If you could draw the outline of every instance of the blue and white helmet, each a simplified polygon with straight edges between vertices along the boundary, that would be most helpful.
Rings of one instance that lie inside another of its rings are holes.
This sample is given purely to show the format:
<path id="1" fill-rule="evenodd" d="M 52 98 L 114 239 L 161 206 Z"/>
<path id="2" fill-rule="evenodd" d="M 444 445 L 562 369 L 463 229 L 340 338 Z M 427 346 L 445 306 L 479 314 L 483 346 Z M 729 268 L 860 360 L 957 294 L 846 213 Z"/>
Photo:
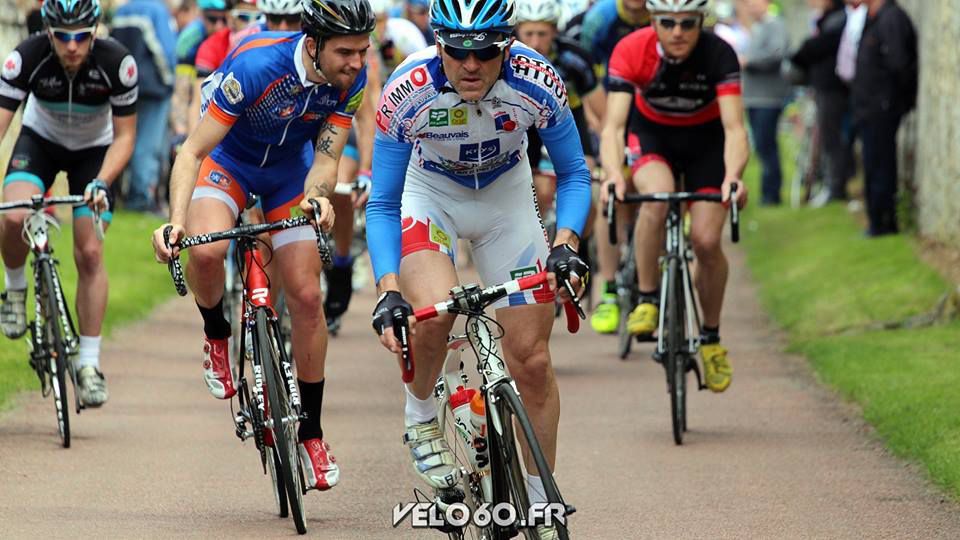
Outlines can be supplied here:
<path id="1" fill-rule="evenodd" d="M 101 15 L 101 8 L 99 0 L 45 0 L 41 7 L 41 17 L 46 27 L 94 26 L 99 20 Z"/>
<path id="2" fill-rule="evenodd" d="M 514 0 L 433 0 L 430 10 L 430 25 L 438 34 L 438 38 L 443 45 L 459 48 L 481 48 L 494 44 L 499 44 L 508 40 L 517 22 L 517 12 Z"/>

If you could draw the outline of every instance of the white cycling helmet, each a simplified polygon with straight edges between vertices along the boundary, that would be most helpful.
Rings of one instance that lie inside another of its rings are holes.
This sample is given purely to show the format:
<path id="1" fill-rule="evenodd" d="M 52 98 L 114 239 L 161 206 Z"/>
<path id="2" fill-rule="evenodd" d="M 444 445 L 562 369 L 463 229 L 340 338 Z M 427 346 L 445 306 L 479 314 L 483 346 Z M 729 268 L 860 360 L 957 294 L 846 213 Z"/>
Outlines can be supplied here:
<path id="1" fill-rule="evenodd" d="M 390 0 L 369 0 L 373 13 L 377 15 L 386 14 L 392 8 L 394 3 Z"/>
<path id="2" fill-rule="evenodd" d="M 651 13 L 667 13 L 698 12 L 704 14 L 708 13 L 709 4 L 709 0 L 646 0 L 646 9 Z"/>
<path id="3" fill-rule="evenodd" d="M 528 22 L 545 22 L 557 24 L 561 15 L 561 5 L 559 0 L 516 0 L 517 16 L 517 23 Z"/>
<path id="4" fill-rule="evenodd" d="M 262 13 L 272 15 L 292 15 L 299 14 L 303 11 L 299 0 L 257 0 L 256 4 Z"/>

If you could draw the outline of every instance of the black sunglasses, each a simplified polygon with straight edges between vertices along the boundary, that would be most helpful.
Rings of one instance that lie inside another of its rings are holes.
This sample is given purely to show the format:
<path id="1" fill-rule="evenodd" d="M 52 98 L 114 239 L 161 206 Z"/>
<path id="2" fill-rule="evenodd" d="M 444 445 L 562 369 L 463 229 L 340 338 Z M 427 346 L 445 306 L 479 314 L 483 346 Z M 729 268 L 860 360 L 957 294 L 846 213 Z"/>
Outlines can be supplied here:
<path id="1" fill-rule="evenodd" d="M 211 24 L 215 24 L 220 23 L 227 24 L 227 19 L 225 15 L 206 14 L 204 16 L 207 22 Z"/>
<path id="2" fill-rule="evenodd" d="M 266 14 L 266 18 L 269 24 L 278 25 L 285 22 L 290 26 L 295 26 L 300 24 L 301 20 L 301 16 L 298 14 Z"/>
<path id="3" fill-rule="evenodd" d="M 494 45 L 477 49 L 465 49 L 457 48 L 447 45 L 443 45 L 443 49 L 446 54 L 458 61 L 464 61 L 472 54 L 481 62 L 489 61 L 495 59 L 501 54 L 502 50 L 499 46 Z"/>
<path id="4" fill-rule="evenodd" d="M 664 30 L 672 30 L 679 24 L 682 31 L 690 31 L 700 26 L 701 18 L 699 17 L 687 17 L 682 19 L 678 19 L 667 16 L 656 16 L 655 20 Z"/>

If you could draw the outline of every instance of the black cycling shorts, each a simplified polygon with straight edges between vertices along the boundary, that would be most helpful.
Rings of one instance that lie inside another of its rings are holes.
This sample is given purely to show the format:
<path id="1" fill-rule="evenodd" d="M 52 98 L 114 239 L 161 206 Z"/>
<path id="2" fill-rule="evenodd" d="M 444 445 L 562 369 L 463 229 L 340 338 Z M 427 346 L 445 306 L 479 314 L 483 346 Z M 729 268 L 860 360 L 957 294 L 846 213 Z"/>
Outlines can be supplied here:
<path id="1" fill-rule="evenodd" d="M 628 146 L 633 158 L 632 169 L 634 173 L 649 162 L 654 161 L 664 162 L 670 166 L 678 183 L 676 188 L 691 192 L 706 191 L 718 191 L 722 185 L 725 175 L 724 152 L 725 137 L 722 122 L 718 119 L 704 124 L 692 126 L 670 126 L 653 122 L 639 114 L 635 114 L 632 119 L 628 141 Z"/>
<path id="2" fill-rule="evenodd" d="M 8 166 L 4 184 L 21 181 L 32 183 L 45 192 L 51 188 L 59 171 L 66 171 L 70 195 L 82 195 L 88 183 L 95 179 L 101 168 L 108 146 L 100 146 L 77 150 L 69 150 L 40 136 L 28 127 L 23 127 L 14 147 Z M 113 207 L 112 197 L 109 193 L 111 209 Z"/>

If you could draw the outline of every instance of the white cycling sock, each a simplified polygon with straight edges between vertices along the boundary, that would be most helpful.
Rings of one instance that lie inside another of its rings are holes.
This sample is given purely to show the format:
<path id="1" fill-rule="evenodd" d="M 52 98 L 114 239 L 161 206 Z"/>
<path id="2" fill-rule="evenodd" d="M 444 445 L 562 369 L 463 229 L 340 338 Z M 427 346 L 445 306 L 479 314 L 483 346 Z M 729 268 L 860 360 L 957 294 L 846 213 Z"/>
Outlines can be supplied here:
<path id="1" fill-rule="evenodd" d="M 532 504 L 537 503 L 543 503 L 547 502 L 544 485 L 540 477 L 534 475 L 526 474 L 526 484 L 529 502 Z"/>
<path id="2" fill-rule="evenodd" d="M 92 366 L 99 369 L 99 363 L 101 336 L 79 336 L 79 350 L 76 361 L 75 360 L 77 369 L 88 366 Z"/>
<path id="3" fill-rule="evenodd" d="M 408 385 L 404 385 L 406 394 L 405 413 L 405 421 L 407 426 L 427 422 L 437 417 L 437 407 L 432 397 L 423 400 L 416 397 L 411 391 Z"/>
<path id="4" fill-rule="evenodd" d="M 25 271 L 26 266 L 25 264 L 17 268 L 13 268 L 5 266 L 5 284 L 6 290 L 23 290 L 27 288 L 26 274 Z"/>

